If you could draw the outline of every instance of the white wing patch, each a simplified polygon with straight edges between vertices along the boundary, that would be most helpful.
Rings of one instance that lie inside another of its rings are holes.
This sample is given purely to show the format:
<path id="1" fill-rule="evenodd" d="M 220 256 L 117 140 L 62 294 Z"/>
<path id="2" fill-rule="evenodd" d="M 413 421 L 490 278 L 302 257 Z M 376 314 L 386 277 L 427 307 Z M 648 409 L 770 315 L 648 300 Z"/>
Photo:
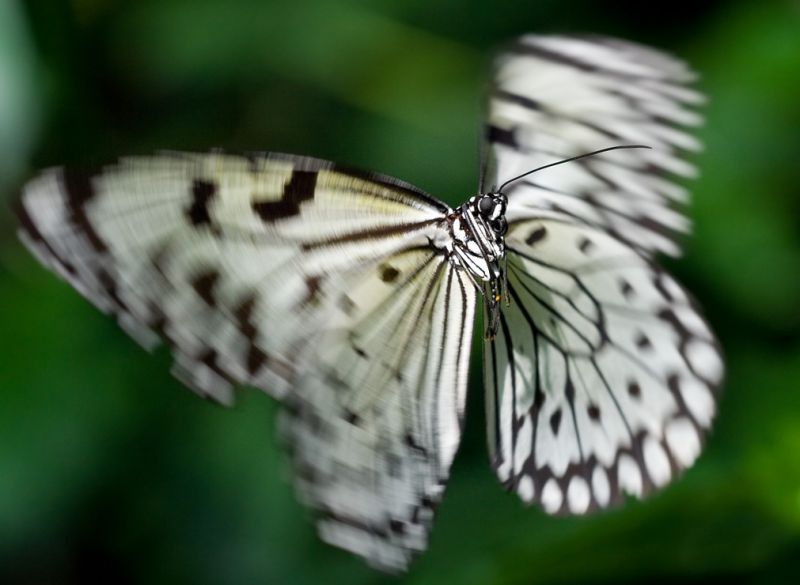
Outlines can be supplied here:
<path id="1" fill-rule="evenodd" d="M 503 310 L 501 326 L 496 339 L 486 342 L 484 354 L 492 461 L 500 480 L 527 502 L 537 501 L 549 512 L 579 514 L 620 502 L 624 493 L 639 497 L 665 484 L 695 461 L 715 412 L 715 396 L 724 372 L 717 342 L 689 298 L 676 282 L 650 261 L 602 231 L 573 223 L 570 217 L 549 216 L 512 223 L 508 236 L 510 306 Z"/>
<path id="2" fill-rule="evenodd" d="M 609 232 L 644 253 L 661 252 L 677 256 L 681 250 L 673 240 L 676 233 L 689 231 L 689 221 L 670 205 L 687 200 L 688 193 L 670 177 L 693 177 L 695 168 L 684 160 L 683 153 L 700 149 L 700 144 L 685 128 L 699 125 L 703 119 L 691 109 L 705 101 L 699 93 L 685 86 L 696 77 L 683 63 L 656 50 L 610 38 L 526 35 L 506 50 L 496 63 L 485 134 L 481 192 L 492 192 L 504 181 L 539 166 L 609 146 L 640 143 L 653 149 L 616 151 L 547 170 L 511 185 L 507 191 L 510 204 L 531 209 L 550 209 Z"/>
<path id="3" fill-rule="evenodd" d="M 320 349 L 307 364 L 283 419 L 286 442 L 294 456 L 296 481 L 301 500 L 318 511 L 321 538 L 365 557 L 373 566 L 393 572 L 405 569 L 413 555 L 425 549 L 434 511 L 442 495 L 451 464 L 460 441 L 476 292 L 463 272 L 454 268 L 443 256 L 431 256 L 429 249 L 407 252 L 382 262 L 367 278 L 357 277 L 346 287 L 347 297 L 320 340 Z"/>

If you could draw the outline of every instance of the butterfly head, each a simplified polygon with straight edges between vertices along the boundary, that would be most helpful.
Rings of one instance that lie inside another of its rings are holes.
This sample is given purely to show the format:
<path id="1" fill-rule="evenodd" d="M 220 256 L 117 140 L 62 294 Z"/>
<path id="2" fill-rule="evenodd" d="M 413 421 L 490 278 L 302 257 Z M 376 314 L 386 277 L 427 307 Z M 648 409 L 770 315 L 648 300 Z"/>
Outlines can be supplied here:
<path id="1" fill-rule="evenodd" d="M 497 236 L 504 236 L 508 229 L 508 225 L 505 216 L 507 205 L 507 197 L 502 193 L 488 193 L 472 198 L 473 213 L 477 216 L 481 217 L 486 224 L 494 231 Z"/>

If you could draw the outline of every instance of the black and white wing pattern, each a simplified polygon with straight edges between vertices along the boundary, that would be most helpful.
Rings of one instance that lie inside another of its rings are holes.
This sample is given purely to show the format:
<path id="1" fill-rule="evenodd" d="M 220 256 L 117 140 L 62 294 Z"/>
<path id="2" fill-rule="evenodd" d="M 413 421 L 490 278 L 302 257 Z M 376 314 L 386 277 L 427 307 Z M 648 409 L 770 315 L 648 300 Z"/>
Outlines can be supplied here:
<path id="1" fill-rule="evenodd" d="M 460 436 L 476 291 L 431 242 L 450 237 L 442 226 L 448 207 L 395 179 L 345 169 L 323 161 L 275 154 L 252 156 L 167 154 L 153 157 L 125 159 L 93 176 L 76 175 L 60 169 L 45 172 L 26 187 L 18 203 L 21 237 L 35 255 L 148 347 L 163 337 L 172 347 L 177 373 L 197 392 L 230 403 L 234 384 L 251 384 L 284 401 L 287 410 L 281 427 L 296 464 L 298 489 L 302 499 L 319 512 L 319 532 L 331 543 L 359 554 L 387 571 L 403 569 L 414 551 L 424 549 L 434 506 L 440 498 Z"/>
<path id="2" fill-rule="evenodd" d="M 485 342 L 484 354 L 491 460 L 501 481 L 527 502 L 539 502 L 547 512 L 580 514 L 620 502 L 625 493 L 640 497 L 663 485 L 695 461 L 715 412 L 716 393 L 724 371 L 716 340 L 683 289 L 652 261 L 603 231 L 577 224 L 568 216 L 545 215 L 512 221 L 507 235 L 509 307 L 503 308 L 498 336 Z"/>
<path id="3" fill-rule="evenodd" d="M 703 120 L 692 108 L 704 102 L 702 95 L 686 86 L 696 77 L 683 63 L 654 49 L 611 38 L 527 35 L 518 39 L 496 60 L 485 128 L 481 192 L 492 192 L 505 180 L 542 165 L 606 147 L 627 144 L 648 145 L 652 150 L 623 150 L 581 160 L 536 174 L 511 186 L 506 195 L 518 205 L 555 210 L 610 233 L 644 253 L 680 254 L 674 234 L 689 231 L 689 221 L 671 205 L 686 201 L 688 194 L 672 177 L 692 177 L 696 169 L 682 156 L 701 147 L 689 131 Z"/>
<path id="4" fill-rule="evenodd" d="M 699 118 L 686 107 L 702 101 L 699 95 L 681 85 L 693 77 L 682 63 L 653 50 L 616 40 L 526 35 L 499 58 L 486 133 L 482 191 L 488 193 L 509 178 L 541 165 L 600 148 L 634 142 L 654 149 L 618 151 L 548 169 L 508 186 L 507 237 L 509 306 L 503 308 L 498 336 L 483 345 L 490 451 L 499 479 L 525 501 L 540 503 L 547 512 L 580 514 L 620 502 L 626 493 L 639 497 L 666 483 L 695 461 L 713 417 L 723 367 L 717 342 L 685 291 L 651 259 L 656 252 L 679 254 L 673 234 L 688 229 L 688 221 L 670 207 L 672 200 L 684 200 L 687 193 L 668 179 L 669 174 L 690 176 L 694 169 L 679 158 L 679 151 L 698 149 L 698 143 L 677 126 L 698 124 Z"/>
<path id="5" fill-rule="evenodd" d="M 441 498 L 461 434 L 476 292 L 465 272 L 454 267 L 444 255 L 432 256 L 427 249 L 404 251 L 380 264 L 374 272 L 350 282 L 338 303 L 337 315 L 322 337 L 314 362 L 308 364 L 282 420 L 285 439 L 294 457 L 296 479 L 301 499 L 317 510 L 321 538 L 363 556 L 375 567 L 392 572 L 404 570 L 414 554 L 425 549 L 434 511 Z"/>
<path id="6" fill-rule="evenodd" d="M 173 348 L 176 374 L 193 389 L 226 404 L 232 400 L 233 383 L 248 383 L 280 398 L 293 383 L 297 350 L 313 340 L 325 307 L 321 300 L 338 286 L 337 273 L 362 269 L 400 250 L 426 244 L 448 208 L 410 186 L 391 179 L 336 168 L 333 164 L 313 159 L 274 154 L 243 157 L 220 154 L 203 155 L 174 153 L 150 157 L 124 159 L 92 176 L 63 169 L 48 170 L 27 185 L 17 205 L 21 238 L 33 253 L 103 311 L 114 315 L 122 327 L 148 348 L 164 337 Z"/>

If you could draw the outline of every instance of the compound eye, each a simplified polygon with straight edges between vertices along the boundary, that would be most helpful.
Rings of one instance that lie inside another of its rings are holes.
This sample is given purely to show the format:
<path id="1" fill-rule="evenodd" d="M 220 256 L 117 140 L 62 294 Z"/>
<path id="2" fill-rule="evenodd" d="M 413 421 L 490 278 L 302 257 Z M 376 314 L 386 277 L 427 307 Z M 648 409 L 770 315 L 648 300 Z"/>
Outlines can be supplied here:
<path id="1" fill-rule="evenodd" d="M 495 204 L 491 196 L 485 195 L 480 198 L 477 204 L 477 208 L 480 213 L 485 216 L 489 216 L 492 212 Z"/>
<path id="2" fill-rule="evenodd" d="M 508 224 L 505 216 L 502 216 L 492 222 L 492 228 L 498 235 L 503 236 L 507 233 L 508 229 Z"/>

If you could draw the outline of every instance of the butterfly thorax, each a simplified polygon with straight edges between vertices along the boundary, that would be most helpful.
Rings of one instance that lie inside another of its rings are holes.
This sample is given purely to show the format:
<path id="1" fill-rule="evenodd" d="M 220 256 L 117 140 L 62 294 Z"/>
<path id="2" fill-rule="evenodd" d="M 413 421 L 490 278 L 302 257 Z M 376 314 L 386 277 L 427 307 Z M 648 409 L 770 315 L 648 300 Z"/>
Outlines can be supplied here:
<path id="1" fill-rule="evenodd" d="M 508 227 L 505 215 L 508 200 L 503 193 L 489 193 L 472 197 L 458 208 L 449 218 L 449 227 L 452 240 L 450 252 L 451 261 L 467 272 L 473 282 L 483 295 L 487 313 L 486 332 L 487 337 L 493 336 L 499 323 L 499 302 L 505 295 L 505 244 L 504 237 Z"/>

